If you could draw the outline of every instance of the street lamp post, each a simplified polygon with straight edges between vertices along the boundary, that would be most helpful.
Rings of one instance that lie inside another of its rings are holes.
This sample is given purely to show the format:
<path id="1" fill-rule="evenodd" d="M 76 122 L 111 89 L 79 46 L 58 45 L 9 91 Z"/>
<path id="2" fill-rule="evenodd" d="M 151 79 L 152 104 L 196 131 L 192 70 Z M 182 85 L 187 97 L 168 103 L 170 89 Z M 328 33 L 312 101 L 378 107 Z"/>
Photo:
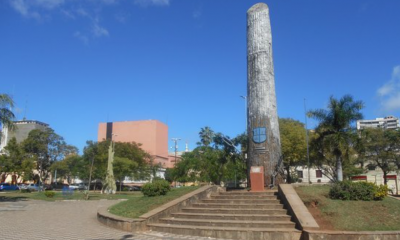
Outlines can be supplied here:
<path id="1" fill-rule="evenodd" d="M 239 96 L 245 100 L 244 103 L 245 101 L 245 111 L 246 125 L 245 132 L 247 136 L 248 121 L 247 114 L 247 96 Z"/>
<path id="2" fill-rule="evenodd" d="M 244 99 L 245 105 L 245 113 L 246 123 L 245 134 L 248 139 L 248 136 L 248 105 L 248 101 L 247 96 L 245 96 L 241 95 L 240 97 Z M 246 162 L 247 170 L 247 187 L 250 181 L 250 163 L 251 162 L 247 161 L 247 156 L 249 144 L 249 142 L 247 142 L 248 146 L 245 155 L 244 153 L 244 158 Z"/>
<path id="3" fill-rule="evenodd" d="M 309 141 L 308 137 L 307 120 L 307 116 L 306 103 L 306 99 L 304 99 L 304 104 L 305 118 L 305 122 L 306 138 L 307 152 L 307 156 L 308 172 L 308 181 L 309 185 L 311 183 L 310 176 L 310 167 L 309 150 Z"/>

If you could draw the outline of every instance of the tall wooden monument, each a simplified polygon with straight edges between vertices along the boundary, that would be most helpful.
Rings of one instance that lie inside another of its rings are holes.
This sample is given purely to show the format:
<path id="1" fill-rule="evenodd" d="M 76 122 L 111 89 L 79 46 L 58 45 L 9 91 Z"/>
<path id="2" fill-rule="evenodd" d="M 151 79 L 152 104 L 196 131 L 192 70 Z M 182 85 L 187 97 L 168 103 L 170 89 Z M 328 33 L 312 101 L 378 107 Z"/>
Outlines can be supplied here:
<path id="1" fill-rule="evenodd" d="M 272 186 L 281 181 L 279 174 L 282 164 L 280 138 L 275 88 L 273 57 L 272 48 L 272 38 L 269 13 L 269 9 L 267 5 L 263 3 L 258 3 L 251 7 L 247 12 L 247 66 L 248 70 L 247 75 L 247 112 L 248 123 L 247 128 L 249 144 L 248 155 L 248 171 L 249 176 L 256 175 L 263 171 L 264 175 L 265 186 Z M 255 180 L 258 182 L 251 183 L 252 188 L 257 185 L 260 185 L 259 180 Z M 259 177 L 255 177 L 254 179 L 259 179 Z"/>

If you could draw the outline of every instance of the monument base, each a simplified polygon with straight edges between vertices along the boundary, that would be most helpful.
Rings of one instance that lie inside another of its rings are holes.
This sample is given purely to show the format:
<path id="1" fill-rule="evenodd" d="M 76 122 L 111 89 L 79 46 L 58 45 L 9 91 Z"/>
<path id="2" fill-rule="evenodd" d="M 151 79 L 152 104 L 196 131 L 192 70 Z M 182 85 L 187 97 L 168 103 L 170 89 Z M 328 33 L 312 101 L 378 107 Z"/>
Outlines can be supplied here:
<path id="1" fill-rule="evenodd" d="M 264 191 L 264 183 L 265 185 L 264 176 L 264 167 L 262 166 L 252 166 L 250 171 L 251 189 L 250 191 L 253 192 L 259 192 Z"/>

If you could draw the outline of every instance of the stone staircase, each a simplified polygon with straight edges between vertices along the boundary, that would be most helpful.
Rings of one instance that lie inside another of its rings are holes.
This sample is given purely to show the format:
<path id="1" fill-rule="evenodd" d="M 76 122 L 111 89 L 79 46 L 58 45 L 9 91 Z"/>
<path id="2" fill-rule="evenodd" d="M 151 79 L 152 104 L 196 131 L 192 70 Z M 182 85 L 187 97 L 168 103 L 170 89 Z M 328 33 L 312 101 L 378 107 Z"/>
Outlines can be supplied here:
<path id="1" fill-rule="evenodd" d="M 264 192 L 255 192 L 239 191 L 221 192 L 214 194 L 208 199 L 204 199 L 197 203 L 192 204 L 192 206 L 186 207 L 168 217 L 159 219 L 159 223 L 152 223 L 147 226 L 152 230 L 177 234 L 209 237 L 229 239 L 241 239 L 245 240 L 256 239 L 271 240 L 275 239 L 284 240 L 299 240 L 301 236 L 301 231 L 295 228 L 295 223 L 291 221 L 291 217 L 287 213 L 277 196 L 277 191 L 267 190 Z"/>

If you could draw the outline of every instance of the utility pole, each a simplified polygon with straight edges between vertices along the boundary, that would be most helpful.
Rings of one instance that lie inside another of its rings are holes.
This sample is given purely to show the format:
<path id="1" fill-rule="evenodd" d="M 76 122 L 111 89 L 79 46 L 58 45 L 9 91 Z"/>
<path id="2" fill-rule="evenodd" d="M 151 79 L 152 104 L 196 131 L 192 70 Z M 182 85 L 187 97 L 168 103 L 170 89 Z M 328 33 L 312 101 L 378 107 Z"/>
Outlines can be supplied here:
<path id="1" fill-rule="evenodd" d="M 178 138 L 171 138 L 172 141 L 174 141 L 174 145 L 175 159 L 175 166 L 177 163 L 177 151 L 178 147 L 177 142 L 182 139 Z M 176 186 L 176 180 L 175 182 L 175 188 Z"/>
<path id="2" fill-rule="evenodd" d="M 308 173 L 308 181 L 309 185 L 311 183 L 310 176 L 310 167 L 309 150 L 309 142 L 308 135 L 307 118 L 306 101 L 305 97 L 304 99 L 304 103 L 305 119 L 305 123 L 306 137 L 307 153 L 307 157 Z"/>
<path id="3" fill-rule="evenodd" d="M 171 138 L 172 141 L 174 141 L 174 145 L 175 159 L 175 165 L 177 162 L 177 151 L 178 147 L 177 142 L 182 139 L 178 138 Z"/>

